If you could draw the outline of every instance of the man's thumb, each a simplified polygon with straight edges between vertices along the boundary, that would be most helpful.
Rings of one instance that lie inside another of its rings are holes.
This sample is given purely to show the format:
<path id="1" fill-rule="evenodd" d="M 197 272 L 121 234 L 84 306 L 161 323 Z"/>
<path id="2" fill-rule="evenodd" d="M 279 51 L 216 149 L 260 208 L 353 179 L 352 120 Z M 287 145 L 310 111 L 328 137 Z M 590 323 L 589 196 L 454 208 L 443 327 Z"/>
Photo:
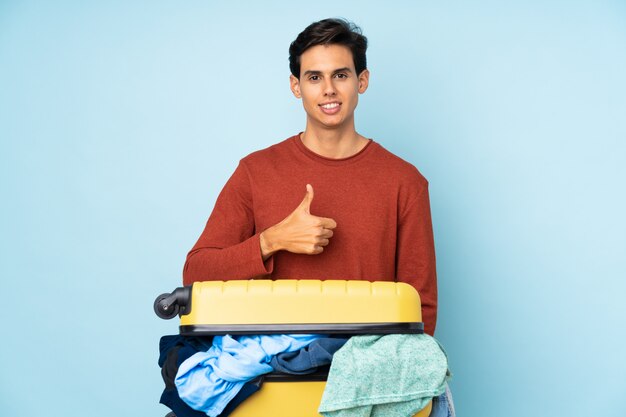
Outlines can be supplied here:
<path id="1" fill-rule="evenodd" d="M 305 196 L 300 205 L 300 208 L 305 210 L 306 213 L 310 214 L 310 207 L 314 196 L 313 187 L 309 184 L 307 184 L 306 187 L 307 192 L 306 192 Z"/>

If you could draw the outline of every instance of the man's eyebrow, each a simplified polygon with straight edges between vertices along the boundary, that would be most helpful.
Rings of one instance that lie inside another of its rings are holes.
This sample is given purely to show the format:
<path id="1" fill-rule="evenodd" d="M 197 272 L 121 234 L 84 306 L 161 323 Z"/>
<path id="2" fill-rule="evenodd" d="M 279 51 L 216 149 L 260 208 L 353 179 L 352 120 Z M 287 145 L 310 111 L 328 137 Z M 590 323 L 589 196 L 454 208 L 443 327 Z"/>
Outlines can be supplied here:
<path id="1" fill-rule="evenodd" d="M 342 68 L 337 69 L 332 73 L 347 72 L 352 72 L 352 70 L 348 67 L 344 67 Z"/>
<path id="2" fill-rule="evenodd" d="M 322 71 L 316 70 L 308 70 L 303 73 L 304 76 L 311 75 L 321 75 L 322 73 Z M 342 68 L 336 69 L 332 72 L 333 74 L 341 72 L 352 72 L 352 70 L 348 67 L 344 67 Z"/>

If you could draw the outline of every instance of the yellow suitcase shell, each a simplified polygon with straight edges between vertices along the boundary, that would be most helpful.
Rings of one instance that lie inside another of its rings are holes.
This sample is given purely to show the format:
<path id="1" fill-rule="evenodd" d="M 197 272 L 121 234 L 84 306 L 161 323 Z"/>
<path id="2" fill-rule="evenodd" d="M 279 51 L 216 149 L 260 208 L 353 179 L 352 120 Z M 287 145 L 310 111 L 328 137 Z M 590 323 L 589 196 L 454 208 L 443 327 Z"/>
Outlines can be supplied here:
<path id="1" fill-rule="evenodd" d="M 333 280 L 236 280 L 197 282 L 180 290 L 177 300 L 180 310 L 180 334 L 185 335 L 249 334 L 311 333 L 357 334 L 423 333 L 420 297 L 416 290 L 406 283 Z M 241 404 L 231 413 L 230 417 L 320 417 L 317 411 L 325 386 L 325 381 L 291 378 L 289 383 L 273 379 L 270 373 L 260 390 Z M 424 409 L 417 413 L 414 417 L 428 417 L 433 403 L 429 403 Z"/>
<path id="2" fill-rule="evenodd" d="M 325 381 L 303 381 L 301 382 L 264 382 L 260 390 L 241 403 L 229 416 L 234 417 L 323 417 L 317 412 L 325 386 Z M 429 417 L 432 407 L 432 401 L 431 401 L 413 417 Z"/>
<path id="3" fill-rule="evenodd" d="M 191 290 L 190 302 L 180 321 L 181 334 L 257 334 L 299 332 L 346 333 L 357 334 L 418 333 L 423 331 L 420 299 L 416 289 L 405 283 L 333 280 L 245 280 L 241 281 L 211 281 L 194 283 Z"/>

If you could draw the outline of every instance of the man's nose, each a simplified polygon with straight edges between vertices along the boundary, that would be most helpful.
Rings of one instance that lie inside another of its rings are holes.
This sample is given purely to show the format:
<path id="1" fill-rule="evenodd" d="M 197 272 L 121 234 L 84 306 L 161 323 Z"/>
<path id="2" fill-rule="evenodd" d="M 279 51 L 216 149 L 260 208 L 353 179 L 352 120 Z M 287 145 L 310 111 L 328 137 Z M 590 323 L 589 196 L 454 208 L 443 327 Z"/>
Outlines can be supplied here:
<path id="1" fill-rule="evenodd" d="M 336 94 L 336 90 L 334 86 L 333 81 L 332 79 L 328 79 L 325 81 L 324 90 L 325 95 L 334 95 Z"/>

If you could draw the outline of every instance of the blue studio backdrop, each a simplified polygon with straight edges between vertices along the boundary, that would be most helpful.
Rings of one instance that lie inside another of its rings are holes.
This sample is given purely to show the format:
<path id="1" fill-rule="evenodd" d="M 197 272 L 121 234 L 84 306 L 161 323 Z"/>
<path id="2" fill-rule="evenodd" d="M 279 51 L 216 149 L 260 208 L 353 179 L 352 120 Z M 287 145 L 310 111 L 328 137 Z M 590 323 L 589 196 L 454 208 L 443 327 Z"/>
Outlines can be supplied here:
<path id="1" fill-rule="evenodd" d="M 180 285 L 184 256 L 198 238 L 219 192 L 242 156 L 291 136 L 304 128 L 304 110 L 288 89 L 288 45 L 307 24 L 326 17 L 346 17 L 360 25 L 371 42 L 367 57 L 372 80 L 357 109 L 357 130 L 417 166 L 429 180 L 438 265 L 440 305 L 437 335 L 450 355 L 457 412 L 463 417 L 580 416 L 623 416 L 626 407 L 625 304 L 626 56 L 626 4 L 622 1 L 397 1 L 393 2 L 165 1 L 18 1 L 0 0 L 0 274 L 1 278 L 0 415 L 13 417 L 50 416 L 163 416 L 167 410 L 157 402 L 163 386 L 157 365 L 158 337 L 178 331 L 176 322 L 158 320 L 151 309 L 155 296 Z"/>

